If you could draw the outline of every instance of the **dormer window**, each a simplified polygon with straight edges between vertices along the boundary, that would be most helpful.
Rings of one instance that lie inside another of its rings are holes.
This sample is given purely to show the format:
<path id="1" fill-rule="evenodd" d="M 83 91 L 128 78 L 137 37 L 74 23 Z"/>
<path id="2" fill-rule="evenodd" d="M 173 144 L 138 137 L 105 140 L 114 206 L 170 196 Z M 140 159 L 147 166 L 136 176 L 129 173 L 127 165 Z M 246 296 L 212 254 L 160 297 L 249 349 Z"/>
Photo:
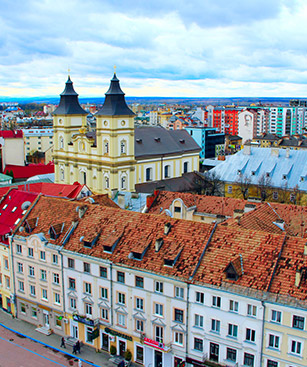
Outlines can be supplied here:
<path id="1" fill-rule="evenodd" d="M 237 170 L 237 174 L 240 175 L 241 174 L 241 170 Z"/>
<path id="2" fill-rule="evenodd" d="M 304 182 L 305 178 L 306 177 L 302 176 L 300 178 L 300 182 Z"/>
<path id="3" fill-rule="evenodd" d="M 255 174 L 255 171 L 252 171 L 251 174 L 253 176 L 255 176 L 256 172 Z"/>
<path id="4" fill-rule="evenodd" d="M 270 173 L 268 171 L 266 174 L 266 177 L 270 177 Z"/>
<path id="5" fill-rule="evenodd" d="M 243 259 L 241 255 L 239 256 L 228 264 L 224 271 L 226 273 L 226 277 L 227 279 L 236 281 L 238 278 L 244 274 L 243 265 Z"/>
<path id="6" fill-rule="evenodd" d="M 12 210 L 12 212 L 15 212 L 17 209 L 16 205 Z"/>
<path id="7" fill-rule="evenodd" d="M 3 210 L 5 210 L 7 208 L 8 204 L 5 204 L 2 209 Z"/>
<path id="8" fill-rule="evenodd" d="M 287 179 L 287 175 L 285 173 L 283 176 L 282 174 L 282 179 L 285 180 Z"/>

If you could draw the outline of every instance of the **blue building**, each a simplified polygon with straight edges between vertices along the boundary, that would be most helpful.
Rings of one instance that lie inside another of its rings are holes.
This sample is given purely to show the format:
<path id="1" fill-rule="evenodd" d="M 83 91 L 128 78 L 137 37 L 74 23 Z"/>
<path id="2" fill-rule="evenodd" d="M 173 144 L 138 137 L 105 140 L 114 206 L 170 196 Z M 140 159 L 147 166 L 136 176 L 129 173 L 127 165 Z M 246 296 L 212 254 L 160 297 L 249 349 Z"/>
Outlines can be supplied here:
<path id="1" fill-rule="evenodd" d="M 200 157 L 202 159 L 215 157 L 219 155 L 224 154 L 225 134 L 217 132 L 215 128 L 203 127 L 187 127 L 185 128 L 195 141 L 201 148 Z"/>

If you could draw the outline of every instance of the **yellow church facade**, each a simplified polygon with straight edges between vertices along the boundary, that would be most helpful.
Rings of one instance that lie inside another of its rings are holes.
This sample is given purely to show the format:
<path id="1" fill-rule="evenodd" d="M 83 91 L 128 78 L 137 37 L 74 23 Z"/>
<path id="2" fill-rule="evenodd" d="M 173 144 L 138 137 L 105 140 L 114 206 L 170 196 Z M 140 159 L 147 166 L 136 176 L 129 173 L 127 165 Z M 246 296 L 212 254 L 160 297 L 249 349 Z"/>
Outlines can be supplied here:
<path id="1" fill-rule="evenodd" d="M 181 177 L 182 173 L 195 171 L 199 169 L 199 147 L 186 131 L 169 131 L 160 127 L 134 127 L 134 114 L 127 105 L 116 75 L 114 74 L 102 108 L 96 115 L 96 131 L 88 132 L 86 118 L 87 112 L 83 110 L 78 101 L 78 95 L 74 90 L 72 82 L 68 79 L 58 107 L 54 112 L 53 124 L 54 128 L 54 145 L 55 183 L 71 184 L 77 181 L 82 184 L 86 184 L 94 193 L 110 193 L 114 189 L 125 191 L 135 191 L 135 184 L 167 178 Z"/>

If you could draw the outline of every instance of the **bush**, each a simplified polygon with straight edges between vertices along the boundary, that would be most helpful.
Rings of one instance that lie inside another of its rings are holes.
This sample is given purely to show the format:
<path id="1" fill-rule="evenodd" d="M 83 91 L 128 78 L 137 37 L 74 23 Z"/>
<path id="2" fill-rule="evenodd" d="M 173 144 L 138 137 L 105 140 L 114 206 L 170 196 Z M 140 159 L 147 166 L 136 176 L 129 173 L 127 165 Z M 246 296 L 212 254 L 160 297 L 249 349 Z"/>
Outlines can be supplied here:
<path id="1" fill-rule="evenodd" d="M 116 347 L 113 345 L 111 345 L 110 350 L 110 354 L 112 355 L 116 355 Z"/>
<path id="2" fill-rule="evenodd" d="M 132 358 L 132 354 L 130 350 L 128 348 L 125 352 L 124 358 L 126 359 L 124 360 L 130 361 Z"/>

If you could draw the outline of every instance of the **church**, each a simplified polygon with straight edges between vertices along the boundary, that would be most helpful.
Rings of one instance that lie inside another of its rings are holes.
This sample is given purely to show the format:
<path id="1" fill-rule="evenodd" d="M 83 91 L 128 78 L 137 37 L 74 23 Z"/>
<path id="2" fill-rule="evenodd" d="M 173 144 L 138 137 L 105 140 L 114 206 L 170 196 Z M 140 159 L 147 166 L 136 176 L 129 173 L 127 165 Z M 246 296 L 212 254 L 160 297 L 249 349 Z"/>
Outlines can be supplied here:
<path id="1" fill-rule="evenodd" d="M 82 184 L 86 184 L 94 193 L 106 193 L 111 194 L 111 190 L 116 189 L 123 191 L 135 191 L 135 184 L 144 182 L 179 177 L 185 172 L 199 171 L 199 156 L 200 148 L 186 130 L 167 130 L 161 127 L 134 127 L 134 114 L 128 106 L 125 100 L 125 95 L 120 86 L 119 80 L 114 73 L 102 107 L 96 114 L 96 128 L 94 132 L 87 129 L 87 113 L 81 106 L 69 75 L 63 92 L 60 96 L 60 102 L 53 114 L 55 182 L 60 183 L 71 184 L 77 181 Z"/>

